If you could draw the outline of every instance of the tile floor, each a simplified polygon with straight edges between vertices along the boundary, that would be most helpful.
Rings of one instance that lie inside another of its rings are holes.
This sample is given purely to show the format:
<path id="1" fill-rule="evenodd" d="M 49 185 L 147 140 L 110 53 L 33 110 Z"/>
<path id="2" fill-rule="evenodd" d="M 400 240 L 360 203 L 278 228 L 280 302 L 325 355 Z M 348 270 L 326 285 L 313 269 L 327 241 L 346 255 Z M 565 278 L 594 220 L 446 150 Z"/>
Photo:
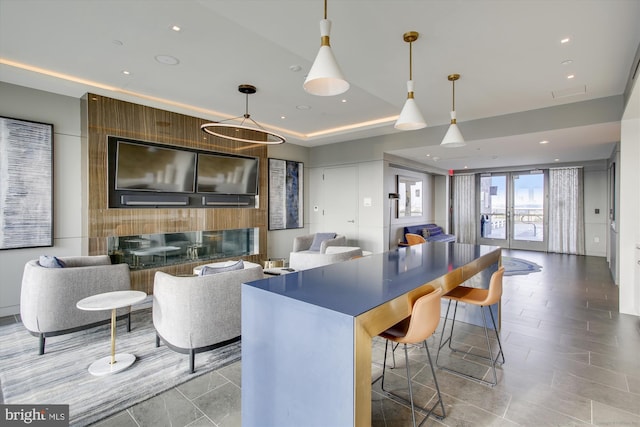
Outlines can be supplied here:
<path id="1" fill-rule="evenodd" d="M 424 425 L 471 426 L 517 425 L 536 426 L 563 426 L 586 425 L 611 426 L 640 426 L 640 317 L 618 314 L 618 288 L 613 284 L 605 258 L 504 250 L 504 255 L 527 259 L 543 266 L 543 271 L 523 276 L 505 276 L 502 304 L 502 340 L 506 362 L 498 371 L 499 384 L 492 388 L 436 369 L 447 412 L 445 420 L 428 419 Z M 240 426 L 240 389 L 241 361 L 215 372 L 197 378 L 96 424 L 100 427 L 155 426 Z M 373 387 L 372 416 L 374 426 L 411 426 L 411 409 L 382 395 L 378 381 Z M 417 403 L 424 406 L 434 398 L 435 391 L 424 348 L 410 347 L 410 366 Z M 483 343 L 482 328 L 457 323 L 457 344 L 470 348 Z M 406 389 L 403 351 L 396 351 L 397 368 L 389 371 L 386 382 L 390 388 Z M 375 340 L 374 348 L 373 378 L 380 374 L 384 348 L 383 341 Z M 487 368 L 468 357 L 465 365 L 482 376 Z M 439 330 L 428 342 L 434 359 L 439 335 Z M 461 362 L 444 350 L 440 357 L 446 362 Z"/>

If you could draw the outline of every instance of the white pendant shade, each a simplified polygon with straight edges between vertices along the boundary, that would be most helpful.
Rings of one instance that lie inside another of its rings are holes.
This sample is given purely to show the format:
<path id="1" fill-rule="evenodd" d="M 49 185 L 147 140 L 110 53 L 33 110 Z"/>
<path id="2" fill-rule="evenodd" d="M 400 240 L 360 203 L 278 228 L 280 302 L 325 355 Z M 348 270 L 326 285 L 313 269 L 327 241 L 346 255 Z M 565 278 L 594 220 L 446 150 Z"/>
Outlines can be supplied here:
<path id="1" fill-rule="evenodd" d="M 413 80 L 407 81 L 408 97 L 400 114 L 394 126 L 396 129 L 403 130 L 414 130 L 424 128 L 427 126 L 426 122 L 419 109 L 413 97 Z"/>
<path id="2" fill-rule="evenodd" d="M 332 51 L 329 42 L 329 35 L 331 27 L 331 21 L 327 19 L 320 20 L 321 35 L 322 43 L 318 53 L 303 85 L 305 91 L 311 94 L 319 96 L 331 96 L 340 94 L 345 92 L 349 89 L 350 85 L 345 79 Z"/>
<path id="3" fill-rule="evenodd" d="M 451 111 L 451 124 L 441 144 L 443 146 L 453 148 L 465 146 L 466 144 L 462 135 L 457 125 L 456 120 L 456 116 L 455 111 Z"/>

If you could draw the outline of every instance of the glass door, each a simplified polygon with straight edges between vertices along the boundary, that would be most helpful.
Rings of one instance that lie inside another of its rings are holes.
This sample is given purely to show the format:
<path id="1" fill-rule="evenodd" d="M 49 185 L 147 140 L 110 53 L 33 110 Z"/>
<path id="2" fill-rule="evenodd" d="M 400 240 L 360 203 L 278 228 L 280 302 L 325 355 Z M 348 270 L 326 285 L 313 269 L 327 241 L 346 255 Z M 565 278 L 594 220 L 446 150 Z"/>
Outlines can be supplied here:
<path id="1" fill-rule="evenodd" d="M 480 178 L 479 201 L 480 199 L 480 230 L 478 240 L 480 244 L 495 245 L 505 248 L 509 247 L 508 239 L 507 210 L 507 174 L 482 174 Z"/>
<path id="2" fill-rule="evenodd" d="M 508 173 L 482 174 L 479 181 L 479 190 L 480 212 L 478 240 L 480 244 L 498 245 L 505 248 L 546 251 L 546 234 L 547 226 L 545 218 L 547 194 L 547 172 L 538 170 L 531 171 Z"/>

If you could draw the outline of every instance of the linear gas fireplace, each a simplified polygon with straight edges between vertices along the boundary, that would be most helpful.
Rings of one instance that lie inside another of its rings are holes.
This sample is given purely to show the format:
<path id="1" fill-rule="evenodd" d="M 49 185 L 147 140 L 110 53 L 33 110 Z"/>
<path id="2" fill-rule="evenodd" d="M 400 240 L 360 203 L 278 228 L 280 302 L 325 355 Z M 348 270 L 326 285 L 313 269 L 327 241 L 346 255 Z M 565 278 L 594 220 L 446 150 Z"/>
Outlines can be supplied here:
<path id="1" fill-rule="evenodd" d="M 244 256 L 257 254 L 259 250 L 258 238 L 259 234 L 259 228 L 246 228 L 227 230 L 185 232 L 123 236 L 113 236 L 108 238 L 108 251 L 113 263 L 127 263 L 132 270 L 139 270 L 157 268 L 172 265 Z"/>

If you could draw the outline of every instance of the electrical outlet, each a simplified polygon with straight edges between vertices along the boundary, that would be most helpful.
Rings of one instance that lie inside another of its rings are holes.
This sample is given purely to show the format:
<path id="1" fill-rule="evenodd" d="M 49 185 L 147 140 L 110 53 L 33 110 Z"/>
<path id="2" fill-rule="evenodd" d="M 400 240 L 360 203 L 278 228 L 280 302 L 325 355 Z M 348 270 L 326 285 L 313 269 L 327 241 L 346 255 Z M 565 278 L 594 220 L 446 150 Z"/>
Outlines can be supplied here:
<path id="1" fill-rule="evenodd" d="M 594 241 L 595 243 L 599 243 L 600 241 L 599 237 L 594 237 Z"/>

